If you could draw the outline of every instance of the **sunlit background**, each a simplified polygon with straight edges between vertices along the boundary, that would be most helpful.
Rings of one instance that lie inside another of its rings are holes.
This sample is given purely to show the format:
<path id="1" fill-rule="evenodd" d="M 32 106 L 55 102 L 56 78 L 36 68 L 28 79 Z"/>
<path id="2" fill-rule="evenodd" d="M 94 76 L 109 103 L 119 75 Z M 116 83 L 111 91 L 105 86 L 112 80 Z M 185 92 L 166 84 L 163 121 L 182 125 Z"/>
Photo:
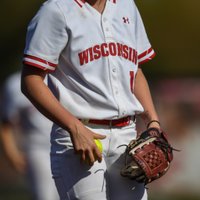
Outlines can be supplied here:
<path id="1" fill-rule="evenodd" d="M 136 2 L 143 18 L 147 32 L 153 47 L 157 55 L 154 60 L 143 66 L 143 70 L 149 82 L 156 105 L 161 121 L 163 129 L 169 134 L 169 138 L 173 146 L 181 150 L 181 152 L 175 152 L 174 160 L 170 169 L 166 176 L 147 186 L 149 189 L 150 200 L 195 200 L 200 199 L 200 158 L 199 154 L 200 150 L 200 65 L 199 61 L 200 55 L 199 47 L 200 43 L 200 0 L 176 0 L 172 1 L 166 0 L 137 0 Z M 0 13 L 0 23 L 1 27 L 0 36 L 0 54 L 1 58 L 0 79 L 1 89 L 6 78 L 12 73 L 20 69 L 23 50 L 25 43 L 26 26 L 44 0 L 1 0 Z M 28 190 L 25 178 L 14 171 L 7 159 L 0 144 L 0 200 L 30 200 L 30 196 Z"/>

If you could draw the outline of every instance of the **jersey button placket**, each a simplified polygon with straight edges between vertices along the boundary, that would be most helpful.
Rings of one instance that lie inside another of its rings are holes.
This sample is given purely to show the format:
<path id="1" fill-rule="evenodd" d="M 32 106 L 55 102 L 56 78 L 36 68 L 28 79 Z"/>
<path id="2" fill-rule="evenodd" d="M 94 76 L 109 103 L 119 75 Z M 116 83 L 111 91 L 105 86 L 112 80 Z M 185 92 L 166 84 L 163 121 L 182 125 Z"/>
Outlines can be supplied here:
<path id="1" fill-rule="evenodd" d="M 117 71 L 116 67 L 113 67 L 112 70 L 112 82 L 114 90 L 115 95 L 117 96 L 119 94 L 117 80 Z"/>
<path id="2" fill-rule="evenodd" d="M 117 103 L 119 111 L 119 115 L 120 117 L 123 109 L 121 98 L 121 96 L 119 82 L 119 70 L 117 65 L 116 64 L 115 57 L 110 56 L 109 59 L 111 66 L 110 64 L 111 68 L 111 82 L 113 90 L 113 93 L 115 100 Z"/>
<path id="3" fill-rule="evenodd" d="M 119 79 L 118 74 L 118 69 L 116 61 L 116 57 L 112 56 L 109 56 L 108 58 L 109 62 L 110 76 L 111 84 L 113 91 L 114 98 L 117 104 L 119 111 L 119 116 L 121 116 L 123 111 L 124 110 L 122 106 L 123 104 L 121 100 L 120 99 L 119 82 L 118 84 Z M 102 29 L 104 33 L 105 39 L 105 41 L 107 44 L 111 42 L 114 42 L 114 38 L 112 34 L 112 29 L 109 23 L 108 17 L 102 16 Z"/>
<path id="4" fill-rule="evenodd" d="M 113 87 L 114 93 L 115 98 L 117 102 L 119 110 L 119 116 L 122 117 L 126 115 L 125 107 L 124 106 L 124 102 L 122 96 L 122 94 L 120 90 L 121 89 L 119 81 L 120 77 L 119 76 L 119 72 L 117 67 L 113 67 L 112 70 L 112 75 L 111 82 Z"/>
<path id="5" fill-rule="evenodd" d="M 102 17 L 102 27 L 104 34 L 106 42 L 108 38 L 112 38 L 111 28 L 108 20 L 106 17 Z"/>
<path id="6" fill-rule="evenodd" d="M 118 81 L 118 75 L 116 67 L 113 66 L 111 70 L 111 82 L 114 92 L 115 95 L 117 96 L 119 95 L 118 84 L 117 79 Z M 110 63 L 112 63 L 112 59 L 110 59 Z M 118 97 L 117 98 L 116 96 L 117 101 L 118 101 Z"/>
<path id="7" fill-rule="evenodd" d="M 117 102 L 119 110 L 119 116 L 122 117 L 126 116 L 127 112 L 126 111 L 126 106 L 125 108 L 123 97 L 120 89 L 121 89 L 119 80 L 120 78 L 119 66 L 116 62 L 116 57 L 110 57 L 109 59 L 112 64 L 111 67 L 112 65 L 111 72 L 111 81 L 114 93 L 115 98 Z"/>

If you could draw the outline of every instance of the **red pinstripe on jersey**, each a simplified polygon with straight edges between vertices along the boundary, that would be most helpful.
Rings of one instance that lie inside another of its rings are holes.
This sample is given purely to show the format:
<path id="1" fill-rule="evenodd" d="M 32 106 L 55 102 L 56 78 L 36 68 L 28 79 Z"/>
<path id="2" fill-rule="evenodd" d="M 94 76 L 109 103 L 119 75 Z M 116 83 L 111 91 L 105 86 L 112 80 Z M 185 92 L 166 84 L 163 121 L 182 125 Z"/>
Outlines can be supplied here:
<path id="1" fill-rule="evenodd" d="M 25 54 L 24 56 L 23 63 L 29 65 L 34 66 L 41 69 L 50 71 L 54 71 L 57 66 L 57 64 L 52 63 L 40 58 L 34 56 L 28 55 Z"/>

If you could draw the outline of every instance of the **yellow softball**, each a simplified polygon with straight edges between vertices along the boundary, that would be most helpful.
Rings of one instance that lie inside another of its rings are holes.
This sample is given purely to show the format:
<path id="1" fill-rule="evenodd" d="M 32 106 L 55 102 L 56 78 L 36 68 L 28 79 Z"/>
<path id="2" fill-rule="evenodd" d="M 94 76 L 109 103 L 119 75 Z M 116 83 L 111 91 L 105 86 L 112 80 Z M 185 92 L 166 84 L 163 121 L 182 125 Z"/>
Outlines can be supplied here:
<path id="1" fill-rule="evenodd" d="M 101 141 L 98 139 L 94 139 L 95 143 L 96 144 L 98 148 L 101 153 L 103 152 L 103 147 Z"/>

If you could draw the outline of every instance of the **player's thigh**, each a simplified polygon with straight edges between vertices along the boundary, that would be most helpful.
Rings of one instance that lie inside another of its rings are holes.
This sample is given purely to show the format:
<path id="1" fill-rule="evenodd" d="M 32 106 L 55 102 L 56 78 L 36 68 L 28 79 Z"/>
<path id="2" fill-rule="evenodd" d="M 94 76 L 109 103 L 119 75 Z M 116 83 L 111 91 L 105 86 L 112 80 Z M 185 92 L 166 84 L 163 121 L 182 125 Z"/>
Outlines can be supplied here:
<path id="1" fill-rule="evenodd" d="M 72 149 L 60 155 L 51 155 L 52 169 L 53 177 L 55 181 L 58 192 L 60 196 L 61 200 L 71 200 L 75 199 L 84 200 L 94 200 L 92 199 L 101 200 L 107 200 L 106 193 L 106 185 L 105 174 L 106 168 L 104 160 L 101 163 L 95 162 L 92 167 L 86 164 L 80 162 L 80 158 L 76 155 Z"/>
<path id="2" fill-rule="evenodd" d="M 125 156 L 126 156 L 125 152 L 126 146 L 130 141 L 130 140 L 135 138 L 136 136 L 135 124 L 130 124 L 129 126 L 121 128 L 122 129 L 114 129 L 112 130 L 113 140 L 114 141 L 111 145 L 111 149 L 110 156 L 108 156 L 106 160 L 108 167 L 108 179 L 109 189 L 110 199 L 113 200 L 146 200 L 147 198 L 146 190 L 145 189 L 144 184 L 140 184 L 133 180 L 121 176 L 120 173 L 121 168 L 125 165 Z"/>
<path id="3" fill-rule="evenodd" d="M 109 190 L 110 200 L 147 200 L 147 196 L 146 191 L 144 187 L 144 184 L 140 184 L 136 182 L 125 177 L 123 177 L 119 174 L 119 170 L 113 165 L 114 166 L 110 168 L 108 173 L 108 177 L 109 181 L 108 182 L 109 186 Z"/>

